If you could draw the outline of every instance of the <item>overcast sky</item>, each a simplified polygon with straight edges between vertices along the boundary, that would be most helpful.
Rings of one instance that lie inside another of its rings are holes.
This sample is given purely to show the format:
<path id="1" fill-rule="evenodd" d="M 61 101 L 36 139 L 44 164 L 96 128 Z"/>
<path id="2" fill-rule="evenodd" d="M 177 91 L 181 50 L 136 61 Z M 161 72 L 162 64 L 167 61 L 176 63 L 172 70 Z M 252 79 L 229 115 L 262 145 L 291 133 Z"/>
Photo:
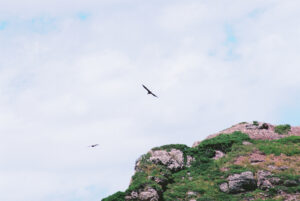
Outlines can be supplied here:
<path id="1" fill-rule="evenodd" d="M 193 142 L 240 122 L 257 120 L 278 124 L 287 123 L 300 126 L 300 78 L 300 2 L 296 0 L 163 0 L 42 0 L 2 0 L 0 6 L 0 200 L 13 201 L 97 201 L 117 191 L 126 189 L 133 174 L 135 160 L 153 147 L 165 144 L 180 143 L 191 146 Z M 159 98 L 148 96 L 141 84 L 148 86 Z M 87 146 L 96 143 L 100 145 L 92 149 Z"/>

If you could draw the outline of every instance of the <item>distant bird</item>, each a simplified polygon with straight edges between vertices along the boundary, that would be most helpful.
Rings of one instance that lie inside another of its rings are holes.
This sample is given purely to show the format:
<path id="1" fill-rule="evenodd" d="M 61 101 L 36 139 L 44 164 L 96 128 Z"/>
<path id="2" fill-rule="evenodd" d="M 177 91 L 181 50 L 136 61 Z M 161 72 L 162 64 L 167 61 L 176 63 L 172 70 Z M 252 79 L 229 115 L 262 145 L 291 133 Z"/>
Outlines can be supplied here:
<path id="1" fill-rule="evenodd" d="M 94 144 L 89 146 L 90 147 L 93 147 L 91 148 L 98 146 L 100 144 Z"/>
<path id="2" fill-rule="evenodd" d="M 150 94 L 154 96 L 154 97 L 158 97 L 156 95 L 149 90 L 146 86 L 142 85 L 145 90 L 147 90 L 148 94 Z"/>

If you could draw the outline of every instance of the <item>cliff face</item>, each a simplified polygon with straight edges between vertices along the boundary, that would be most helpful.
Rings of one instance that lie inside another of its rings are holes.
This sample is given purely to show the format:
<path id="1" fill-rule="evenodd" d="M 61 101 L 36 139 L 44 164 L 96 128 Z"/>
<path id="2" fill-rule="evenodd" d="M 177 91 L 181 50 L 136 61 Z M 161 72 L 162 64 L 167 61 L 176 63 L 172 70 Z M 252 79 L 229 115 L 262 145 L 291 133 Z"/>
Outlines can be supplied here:
<path id="1" fill-rule="evenodd" d="M 259 122 L 248 123 L 244 122 L 210 136 L 205 140 L 201 142 L 195 142 L 192 147 L 179 144 L 168 145 L 154 148 L 137 160 L 135 166 L 135 173 L 128 188 L 125 192 L 118 192 L 102 200 L 104 201 L 176 201 L 210 201 L 226 200 L 230 201 L 251 200 L 300 200 L 300 127 L 291 127 L 288 125 L 283 125 L 275 126 L 270 124 Z"/>

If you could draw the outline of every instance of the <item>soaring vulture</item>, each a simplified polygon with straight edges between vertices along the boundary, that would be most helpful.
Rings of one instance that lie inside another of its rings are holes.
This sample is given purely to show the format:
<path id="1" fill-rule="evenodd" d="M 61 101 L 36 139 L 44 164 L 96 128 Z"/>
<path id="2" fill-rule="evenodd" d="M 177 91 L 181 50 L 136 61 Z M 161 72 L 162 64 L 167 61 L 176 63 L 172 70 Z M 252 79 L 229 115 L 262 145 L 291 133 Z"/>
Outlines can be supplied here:
<path id="1" fill-rule="evenodd" d="M 156 95 L 149 90 L 146 86 L 142 85 L 143 87 L 148 93 L 149 94 L 153 95 L 154 97 L 158 97 Z"/>
<path id="2" fill-rule="evenodd" d="M 100 144 L 94 144 L 89 146 L 90 147 L 93 147 L 91 148 L 98 146 Z"/>

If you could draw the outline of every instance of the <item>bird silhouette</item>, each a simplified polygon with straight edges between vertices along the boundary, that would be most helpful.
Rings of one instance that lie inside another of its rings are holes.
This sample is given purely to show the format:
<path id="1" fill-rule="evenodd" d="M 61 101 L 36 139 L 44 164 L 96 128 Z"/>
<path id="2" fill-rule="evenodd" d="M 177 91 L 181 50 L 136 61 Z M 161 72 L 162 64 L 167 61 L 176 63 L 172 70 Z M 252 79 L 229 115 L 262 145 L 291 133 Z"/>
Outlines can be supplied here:
<path id="1" fill-rule="evenodd" d="M 150 91 L 146 86 L 142 85 L 143 87 L 148 93 L 149 94 L 153 95 L 153 96 L 158 98 L 155 94 Z"/>
<path id="2" fill-rule="evenodd" d="M 93 147 L 91 148 L 98 146 L 100 144 L 94 144 L 89 146 L 90 147 Z"/>

